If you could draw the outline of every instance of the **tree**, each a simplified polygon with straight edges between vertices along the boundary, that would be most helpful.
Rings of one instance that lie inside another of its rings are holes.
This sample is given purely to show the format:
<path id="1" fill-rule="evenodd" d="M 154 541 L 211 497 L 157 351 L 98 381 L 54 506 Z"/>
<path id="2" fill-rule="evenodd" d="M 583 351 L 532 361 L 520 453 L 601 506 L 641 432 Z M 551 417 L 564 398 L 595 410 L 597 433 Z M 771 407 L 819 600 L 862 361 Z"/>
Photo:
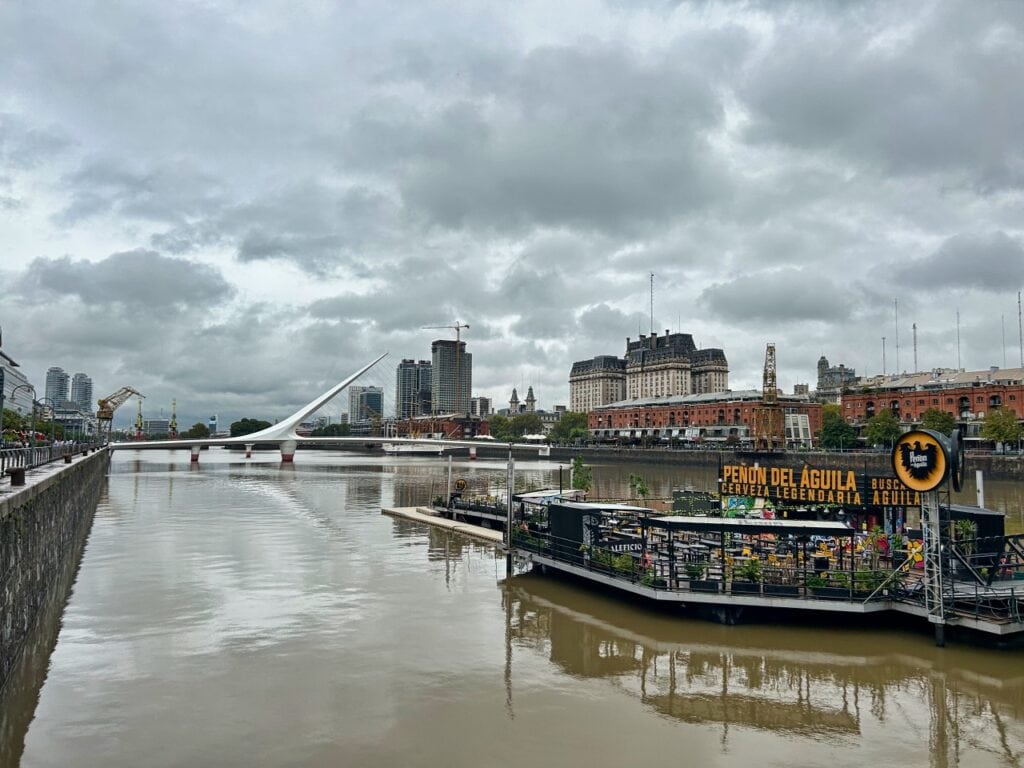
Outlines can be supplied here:
<path id="1" fill-rule="evenodd" d="M 878 413 L 867 421 L 864 432 L 869 445 L 889 445 L 899 438 L 902 433 L 901 425 L 891 410 L 885 409 Z"/>
<path id="2" fill-rule="evenodd" d="M 230 434 L 232 437 L 241 436 L 253 433 L 271 426 L 271 422 L 248 418 L 244 418 L 232 423 L 230 427 Z"/>
<path id="3" fill-rule="evenodd" d="M 550 440 L 557 442 L 574 442 L 580 440 L 585 440 L 589 437 L 587 414 L 579 412 L 565 412 L 549 433 Z"/>
<path id="4" fill-rule="evenodd" d="M 936 408 L 930 408 L 922 414 L 921 421 L 921 428 L 934 431 L 950 436 L 956 427 L 956 421 L 953 415 L 949 413 Z"/>
<path id="5" fill-rule="evenodd" d="M 17 431 L 22 429 L 22 416 L 12 409 L 4 408 L 3 411 L 3 421 L 2 426 L 3 430 L 12 430 Z"/>
<path id="6" fill-rule="evenodd" d="M 999 443 L 1013 443 L 1021 438 L 1021 428 L 1013 411 L 1009 409 L 999 407 L 988 411 L 981 427 L 980 433 L 981 437 Z"/>
<path id="7" fill-rule="evenodd" d="M 511 439 L 510 424 L 510 420 L 506 417 L 499 414 L 489 416 L 488 422 L 491 436 L 496 440 L 501 441 L 508 441 Z"/>
<path id="8" fill-rule="evenodd" d="M 631 493 L 631 496 L 640 498 L 645 501 L 650 492 L 648 487 L 643 477 L 637 474 L 630 474 L 628 482 Z"/>
<path id="9" fill-rule="evenodd" d="M 351 428 L 349 424 L 329 424 L 323 427 L 312 430 L 311 436 L 318 437 L 343 437 L 351 435 Z"/>
<path id="10" fill-rule="evenodd" d="M 510 433 L 515 438 L 520 438 L 524 435 L 529 434 L 539 434 L 543 432 L 543 424 L 538 414 L 534 413 L 523 413 L 513 417 L 510 422 Z"/>
<path id="11" fill-rule="evenodd" d="M 819 434 L 819 443 L 822 448 L 833 449 L 852 448 L 856 443 L 856 430 L 843 419 L 840 406 L 833 404 L 825 404 L 822 410 L 822 428 Z"/>
<path id="12" fill-rule="evenodd" d="M 573 489 L 589 492 L 592 486 L 592 472 L 590 467 L 585 464 L 582 456 L 576 456 L 573 460 L 571 472 L 571 485 Z"/>
<path id="13" fill-rule="evenodd" d="M 208 426 L 200 422 L 197 422 L 190 427 L 187 431 L 181 434 L 180 438 L 193 438 L 200 439 L 209 438 L 210 434 Z"/>

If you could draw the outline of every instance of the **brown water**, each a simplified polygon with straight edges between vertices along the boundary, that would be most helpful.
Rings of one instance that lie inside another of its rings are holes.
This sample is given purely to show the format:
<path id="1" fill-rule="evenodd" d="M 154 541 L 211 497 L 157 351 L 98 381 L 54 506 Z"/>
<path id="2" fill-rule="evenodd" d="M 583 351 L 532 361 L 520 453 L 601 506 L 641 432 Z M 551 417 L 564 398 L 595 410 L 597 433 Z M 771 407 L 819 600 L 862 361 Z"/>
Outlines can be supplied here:
<path id="1" fill-rule="evenodd" d="M 296 467 L 282 467 L 271 454 L 247 462 L 213 449 L 191 470 L 185 453 L 117 454 L 39 696 L 4 702 L 13 722 L 30 721 L 2 750 L 27 766 L 680 766 L 1012 766 L 1024 764 L 1024 655 L 957 646 L 935 649 L 927 633 L 758 626 L 725 627 L 651 611 L 576 586 L 527 574 L 504 581 L 504 562 L 491 548 L 379 514 L 381 506 L 419 503 L 444 488 L 446 463 L 435 459 L 384 459 L 300 451 Z M 504 464 L 480 461 L 454 466 L 474 490 L 492 490 L 503 482 Z M 557 466 L 519 462 L 518 488 L 558 484 Z M 594 475 L 601 493 L 623 496 L 629 467 L 597 467 Z M 642 467 L 656 494 L 664 483 L 704 482 Z"/>

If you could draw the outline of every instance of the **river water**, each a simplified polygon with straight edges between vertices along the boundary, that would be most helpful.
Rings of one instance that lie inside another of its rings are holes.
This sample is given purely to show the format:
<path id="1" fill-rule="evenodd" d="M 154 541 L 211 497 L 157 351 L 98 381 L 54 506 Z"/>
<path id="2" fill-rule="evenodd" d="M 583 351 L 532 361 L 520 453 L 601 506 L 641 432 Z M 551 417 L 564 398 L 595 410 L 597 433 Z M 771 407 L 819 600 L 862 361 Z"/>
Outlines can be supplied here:
<path id="1" fill-rule="evenodd" d="M 505 581 L 504 559 L 486 546 L 380 514 L 381 506 L 420 504 L 445 488 L 445 460 L 371 457 L 327 452 L 299 452 L 295 466 L 279 465 L 276 454 L 258 454 L 250 461 L 214 448 L 192 469 L 186 452 L 118 452 L 47 667 L 34 670 L 43 683 L 37 694 L 6 702 L 8 720 L 27 724 L 7 734 L 1 753 L 24 766 L 735 766 L 1018 766 L 1024 763 L 1024 655 L 955 645 L 937 650 L 927 632 L 799 626 L 721 626 L 646 609 L 557 580 L 524 573 Z M 688 483 L 702 488 L 706 478 L 653 467 L 595 466 L 595 493 L 623 496 L 630 470 L 644 473 L 655 495 Z M 504 463 L 460 461 L 453 468 L 476 492 L 493 490 L 504 482 Z M 516 488 L 558 485 L 557 465 L 519 461 Z"/>

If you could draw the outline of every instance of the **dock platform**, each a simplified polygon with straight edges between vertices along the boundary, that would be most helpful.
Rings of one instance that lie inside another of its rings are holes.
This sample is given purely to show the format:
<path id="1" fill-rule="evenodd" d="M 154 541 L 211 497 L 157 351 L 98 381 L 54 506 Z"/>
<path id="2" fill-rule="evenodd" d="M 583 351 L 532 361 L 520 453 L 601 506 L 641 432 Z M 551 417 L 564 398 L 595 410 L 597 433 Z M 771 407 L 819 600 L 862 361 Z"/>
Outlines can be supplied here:
<path id="1" fill-rule="evenodd" d="M 488 543 L 504 551 L 504 537 L 502 531 L 475 525 L 442 517 L 427 507 L 383 507 L 382 514 L 425 524 L 438 528 L 442 528 L 461 535 Z"/>

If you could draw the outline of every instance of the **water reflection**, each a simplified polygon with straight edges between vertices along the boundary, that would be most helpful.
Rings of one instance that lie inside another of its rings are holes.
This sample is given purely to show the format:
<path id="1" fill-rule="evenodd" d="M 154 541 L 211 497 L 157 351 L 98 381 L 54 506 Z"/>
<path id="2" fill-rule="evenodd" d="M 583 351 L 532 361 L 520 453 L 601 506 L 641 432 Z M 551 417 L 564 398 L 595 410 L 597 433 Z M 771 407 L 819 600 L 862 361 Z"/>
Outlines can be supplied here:
<path id="1" fill-rule="evenodd" d="M 863 738 L 889 732 L 892 750 L 927 750 L 932 765 L 972 764 L 971 754 L 995 758 L 1007 765 L 1020 765 L 1024 759 L 1024 671 L 1016 655 L 929 647 L 926 640 L 896 632 L 835 631 L 771 627 L 727 628 L 641 611 L 563 583 L 529 574 L 507 580 L 502 587 L 507 620 L 508 698 L 513 709 L 515 682 L 514 646 L 544 655 L 566 674 L 583 679 L 604 679 L 659 714 L 674 721 L 717 728 L 727 749 L 732 729 L 749 729 L 818 742 L 840 740 L 862 743 Z"/>

